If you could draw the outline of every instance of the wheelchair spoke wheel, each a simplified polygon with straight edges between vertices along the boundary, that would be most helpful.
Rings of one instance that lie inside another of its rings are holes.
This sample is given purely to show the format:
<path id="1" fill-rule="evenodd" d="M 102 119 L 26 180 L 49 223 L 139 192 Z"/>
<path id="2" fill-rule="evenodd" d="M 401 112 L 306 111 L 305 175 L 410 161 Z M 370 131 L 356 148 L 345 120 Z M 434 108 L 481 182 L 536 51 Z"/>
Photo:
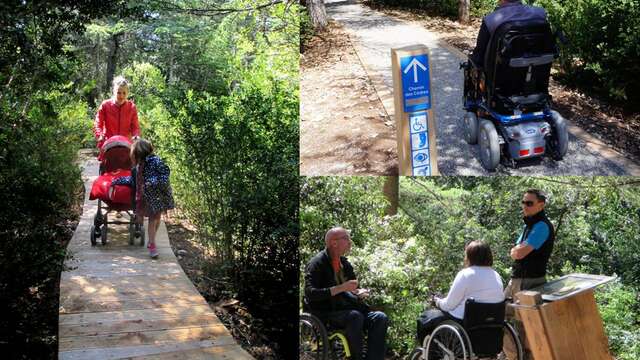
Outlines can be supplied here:
<path id="1" fill-rule="evenodd" d="M 329 345 L 328 342 L 326 329 L 318 318 L 310 314 L 304 313 L 300 315 L 299 324 L 299 360 L 322 360 L 327 359 Z"/>
<path id="2" fill-rule="evenodd" d="M 423 356 L 424 350 L 423 352 L 423 348 L 419 347 L 419 348 L 414 349 L 407 359 L 410 360 L 426 360 Z"/>
<path id="3" fill-rule="evenodd" d="M 465 339 L 465 335 L 461 333 L 459 326 L 447 323 L 444 323 L 435 329 L 429 338 L 426 348 L 426 360 L 469 360 L 469 347 Z"/>
<path id="4" fill-rule="evenodd" d="M 512 325 L 508 323 L 505 323 L 502 352 L 497 356 L 497 360 L 523 360 L 523 349 L 518 334 Z"/>

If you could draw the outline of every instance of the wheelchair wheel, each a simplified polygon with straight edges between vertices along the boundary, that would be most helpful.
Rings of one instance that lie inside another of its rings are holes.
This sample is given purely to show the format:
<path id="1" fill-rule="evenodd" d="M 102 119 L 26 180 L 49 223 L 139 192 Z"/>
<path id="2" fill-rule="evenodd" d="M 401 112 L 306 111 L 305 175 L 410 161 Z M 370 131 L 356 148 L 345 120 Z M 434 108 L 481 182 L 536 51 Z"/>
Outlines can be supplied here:
<path id="1" fill-rule="evenodd" d="M 469 111 L 465 113 L 463 120 L 464 136 L 467 143 L 472 145 L 477 143 L 478 139 L 478 120 L 476 114 Z"/>
<path id="2" fill-rule="evenodd" d="M 524 356 L 522 344 L 518 335 L 514 327 L 510 323 L 505 323 L 504 335 L 503 342 L 503 351 L 498 355 L 497 359 L 502 360 L 502 359 L 509 360 L 523 360 Z"/>
<path id="3" fill-rule="evenodd" d="M 470 347 L 468 343 L 466 334 L 458 324 L 452 321 L 445 321 L 435 329 L 429 337 L 425 350 L 426 356 L 425 360 L 469 360 L 471 351 Z"/>
<path id="4" fill-rule="evenodd" d="M 332 333 L 328 336 L 328 340 L 330 349 L 330 359 L 337 360 L 350 359 L 352 355 L 350 351 L 348 342 L 345 335 L 341 331 L 337 331 Z M 366 358 L 365 350 L 362 352 L 362 358 Z"/>
<path id="5" fill-rule="evenodd" d="M 549 144 L 549 149 L 553 159 L 556 160 L 561 160 L 566 155 L 568 148 L 568 132 L 566 122 L 564 118 L 556 111 L 552 110 L 551 113 L 551 119 L 550 121 L 553 129 L 551 139 Z"/>
<path id="6" fill-rule="evenodd" d="M 419 347 L 415 349 L 414 349 L 411 354 L 407 357 L 407 360 L 425 360 L 425 358 L 423 356 L 423 348 Z"/>
<path id="7" fill-rule="evenodd" d="M 500 148 L 497 131 L 494 125 L 491 121 L 485 119 L 481 119 L 480 124 L 478 138 L 480 154 L 480 160 L 483 167 L 489 171 L 493 171 L 498 166 L 500 159 Z"/>
<path id="8" fill-rule="evenodd" d="M 327 332 L 325 327 L 319 319 L 311 314 L 304 313 L 299 316 L 299 360 L 323 360 L 327 359 L 329 347 Z"/>

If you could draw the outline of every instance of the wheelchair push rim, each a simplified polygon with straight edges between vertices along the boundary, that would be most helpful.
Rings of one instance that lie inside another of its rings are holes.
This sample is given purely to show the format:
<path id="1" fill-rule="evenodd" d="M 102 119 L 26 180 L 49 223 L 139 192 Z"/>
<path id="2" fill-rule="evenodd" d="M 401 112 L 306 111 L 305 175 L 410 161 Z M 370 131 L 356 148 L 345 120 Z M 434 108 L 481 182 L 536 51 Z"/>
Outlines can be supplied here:
<path id="1" fill-rule="evenodd" d="M 471 347 L 467 339 L 465 334 L 462 333 L 457 325 L 446 322 L 438 326 L 429 337 L 425 347 L 424 356 L 424 360 L 470 360 Z"/>
<path id="2" fill-rule="evenodd" d="M 300 315 L 299 324 L 299 360 L 323 360 L 328 358 L 328 339 L 326 329 L 317 317 L 304 313 Z"/>

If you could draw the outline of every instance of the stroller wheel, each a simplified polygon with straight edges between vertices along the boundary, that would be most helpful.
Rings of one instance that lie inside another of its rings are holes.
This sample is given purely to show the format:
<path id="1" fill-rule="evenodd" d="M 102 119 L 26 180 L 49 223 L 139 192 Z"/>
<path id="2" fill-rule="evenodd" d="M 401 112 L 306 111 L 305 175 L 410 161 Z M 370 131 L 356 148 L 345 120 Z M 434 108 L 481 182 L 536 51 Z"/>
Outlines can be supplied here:
<path id="1" fill-rule="evenodd" d="M 134 224 L 130 223 L 128 227 L 129 233 L 129 245 L 134 245 L 135 235 L 136 235 L 135 226 Z"/>
<path id="2" fill-rule="evenodd" d="M 489 120 L 483 119 L 480 123 L 478 138 L 480 154 L 480 160 L 484 168 L 489 171 L 495 170 L 500 160 L 500 147 L 496 129 L 493 123 Z"/>
<path id="3" fill-rule="evenodd" d="M 551 113 L 551 124 L 553 129 L 551 138 L 548 144 L 551 153 L 554 160 L 561 160 L 566 155 L 568 148 L 568 133 L 565 119 L 556 111 L 552 110 Z"/>
<path id="4" fill-rule="evenodd" d="M 93 225 L 91 225 L 90 230 L 90 237 L 91 245 L 94 246 L 97 244 L 96 237 L 96 233 L 95 226 Z"/>
<path id="5" fill-rule="evenodd" d="M 463 119 L 464 136 L 467 143 L 472 145 L 477 143 L 478 139 L 478 120 L 476 114 L 472 112 L 466 112 Z"/>
<path id="6" fill-rule="evenodd" d="M 142 246 L 146 245 L 145 244 L 145 232 L 144 227 L 142 224 L 139 229 L 140 243 L 139 245 Z"/>
<path id="7" fill-rule="evenodd" d="M 101 241 L 102 245 L 106 245 L 107 243 L 107 235 L 108 229 L 107 224 L 104 224 L 101 228 Z"/>

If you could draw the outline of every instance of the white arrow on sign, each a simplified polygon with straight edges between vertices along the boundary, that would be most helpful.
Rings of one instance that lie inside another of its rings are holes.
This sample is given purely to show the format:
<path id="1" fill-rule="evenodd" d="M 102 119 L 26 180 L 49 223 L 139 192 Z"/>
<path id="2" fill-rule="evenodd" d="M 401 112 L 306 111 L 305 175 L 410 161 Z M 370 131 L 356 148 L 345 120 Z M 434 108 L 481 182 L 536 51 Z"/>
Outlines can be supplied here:
<path id="1" fill-rule="evenodd" d="M 406 75 L 411 68 L 413 68 L 414 82 L 414 83 L 418 83 L 418 78 L 417 67 L 419 67 L 424 71 L 426 71 L 426 67 L 422 63 L 417 60 L 417 58 L 413 58 L 413 60 L 407 65 L 403 71 Z"/>

